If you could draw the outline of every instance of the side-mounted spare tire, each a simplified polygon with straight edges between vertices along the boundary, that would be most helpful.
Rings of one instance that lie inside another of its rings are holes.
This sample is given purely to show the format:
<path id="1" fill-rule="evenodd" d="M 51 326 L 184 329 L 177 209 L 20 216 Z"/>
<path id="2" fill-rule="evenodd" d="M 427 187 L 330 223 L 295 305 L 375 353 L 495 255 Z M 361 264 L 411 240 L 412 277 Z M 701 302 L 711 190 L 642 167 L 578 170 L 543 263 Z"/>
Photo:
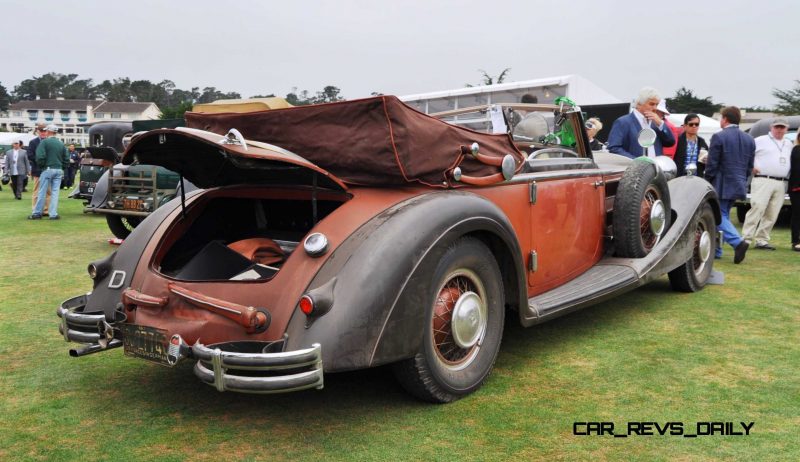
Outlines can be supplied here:
<path id="1" fill-rule="evenodd" d="M 612 226 L 614 238 L 616 256 L 627 258 L 641 258 L 649 254 L 669 227 L 671 223 L 670 197 L 665 176 L 659 172 L 655 163 L 648 158 L 641 157 L 635 160 L 625 171 L 619 183 L 614 202 L 613 222 Z"/>

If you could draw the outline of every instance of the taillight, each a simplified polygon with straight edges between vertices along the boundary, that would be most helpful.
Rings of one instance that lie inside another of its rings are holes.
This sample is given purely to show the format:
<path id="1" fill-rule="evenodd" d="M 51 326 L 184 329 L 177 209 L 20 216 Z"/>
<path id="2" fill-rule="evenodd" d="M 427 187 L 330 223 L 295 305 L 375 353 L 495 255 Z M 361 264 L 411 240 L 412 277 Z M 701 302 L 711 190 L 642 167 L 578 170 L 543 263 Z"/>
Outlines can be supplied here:
<path id="1" fill-rule="evenodd" d="M 299 307 L 302 312 L 308 316 L 310 316 L 314 311 L 314 301 L 309 295 L 305 295 L 300 298 Z"/>

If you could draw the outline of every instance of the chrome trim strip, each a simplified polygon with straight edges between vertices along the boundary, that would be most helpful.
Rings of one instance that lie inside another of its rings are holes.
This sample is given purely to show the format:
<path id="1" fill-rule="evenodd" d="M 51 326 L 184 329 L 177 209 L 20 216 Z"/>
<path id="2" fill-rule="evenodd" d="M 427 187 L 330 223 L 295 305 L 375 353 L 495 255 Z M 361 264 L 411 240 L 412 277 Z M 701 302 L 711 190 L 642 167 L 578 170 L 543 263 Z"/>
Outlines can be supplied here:
<path id="1" fill-rule="evenodd" d="M 554 180 L 587 177 L 593 177 L 603 175 L 609 175 L 619 173 L 617 170 L 594 168 L 596 169 L 583 169 L 567 170 L 551 172 L 537 172 L 518 174 L 511 179 L 501 184 L 513 184 L 526 183 L 534 181 Z"/>

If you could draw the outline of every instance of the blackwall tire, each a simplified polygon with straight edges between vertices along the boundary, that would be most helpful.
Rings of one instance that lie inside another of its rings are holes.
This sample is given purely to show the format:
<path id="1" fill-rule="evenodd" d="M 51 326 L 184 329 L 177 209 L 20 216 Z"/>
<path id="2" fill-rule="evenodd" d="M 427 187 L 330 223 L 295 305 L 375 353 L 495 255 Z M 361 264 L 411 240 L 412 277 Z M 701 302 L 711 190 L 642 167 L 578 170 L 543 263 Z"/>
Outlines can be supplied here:
<path id="1" fill-rule="evenodd" d="M 480 387 L 491 372 L 499 351 L 504 323 L 504 291 L 499 267 L 493 255 L 483 243 L 473 238 L 461 238 L 448 247 L 436 265 L 430 284 L 420 290 L 426 290 L 427 306 L 419 308 L 426 311 L 423 343 L 415 357 L 394 364 L 394 371 L 399 381 L 409 393 L 423 400 L 438 403 L 450 402 L 472 393 Z"/>
<path id="2" fill-rule="evenodd" d="M 618 257 L 631 258 L 641 258 L 649 254 L 661 238 L 668 230 L 671 223 L 671 215 L 670 198 L 666 180 L 664 175 L 659 174 L 655 164 L 645 160 L 637 160 L 625 171 L 619 183 L 615 197 L 612 228 L 614 233 L 615 253 Z M 654 231 L 654 220 L 651 220 L 651 212 L 659 207 L 663 209 L 663 223 L 660 233 Z"/>
<path id="3" fill-rule="evenodd" d="M 109 228 L 116 237 L 120 239 L 125 239 L 142 220 L 140 217 L 126 216 L 107 214 L 106 218 Z"/>
<path id="4" fill-rule="evenodd" d="M 697 292 L 705 286 L 713 270 L 714 254 L 717 236 L 714 213 L 710 205 L 706 203 L 699 209 L 690 226 L 690 230 L 694 231 L 694 240 L 693 253 L 689 260 L 679 267 L 668 273 L 671 286 L 675 291 L 686 292 Z"/>

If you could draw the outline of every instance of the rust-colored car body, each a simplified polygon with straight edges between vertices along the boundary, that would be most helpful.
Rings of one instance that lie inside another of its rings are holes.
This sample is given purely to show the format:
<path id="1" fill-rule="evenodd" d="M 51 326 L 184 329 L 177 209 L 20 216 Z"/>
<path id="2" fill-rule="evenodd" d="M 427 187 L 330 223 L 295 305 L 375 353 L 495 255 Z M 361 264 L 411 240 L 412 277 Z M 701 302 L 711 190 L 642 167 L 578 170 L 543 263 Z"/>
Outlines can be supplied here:
<path id="1" fill-rule="evenodd" d="M 95 288 L 90 294 L 67 299 L 58 310 L 64 339 L 88 344 L 70 352 L 75 357 L 123 346 L 127 354 L 169 366 L 188 358 L 196 360 L 195 375 L 219 390 L 265 393 L 323 387 L 323 374 L 393 363 L 401 381 L 414 395 L 434 402 L 451 401 L 476 389 L 487 377 L 496 356 L 507 309 L 526 327 L 623 293 L 669 272 L 681 290 L 696 290 L 704 286 L 714 260 L 708 257 L 719 215 L 715 193 L 702 178 L 669 178 L 669 172 L 653 162 L 636 162 L 589 150 L 579 107 L 518 105 L 510 109 L 556 113 L 549 138 L 533 139 L 512 132 L 492 136 L 418 113 L 389 96 L 349 102 L 248 114 L 187 114 L 190 128 L 154 130 L 133 138 L 123 162 L 139 161 L 175 170 L 201 188 L 157 210 L 136 229 L 115 254 L 89 265 Z M 616 195 L 630 183 L 645 196 L 622 202 L 642 225 L 631 240 L 640 245 L 650 233 L 655 237 L 643 256 L 631 258 L 613 238 L 621 218 Z M 286 257 L 273 266 L 247 261 L 226 245 L 278 244 Z M 653 177 L 643 185 L 631 173 L 632 167 Z M 301 140 L 303 122 L 310 132 Z"/>

